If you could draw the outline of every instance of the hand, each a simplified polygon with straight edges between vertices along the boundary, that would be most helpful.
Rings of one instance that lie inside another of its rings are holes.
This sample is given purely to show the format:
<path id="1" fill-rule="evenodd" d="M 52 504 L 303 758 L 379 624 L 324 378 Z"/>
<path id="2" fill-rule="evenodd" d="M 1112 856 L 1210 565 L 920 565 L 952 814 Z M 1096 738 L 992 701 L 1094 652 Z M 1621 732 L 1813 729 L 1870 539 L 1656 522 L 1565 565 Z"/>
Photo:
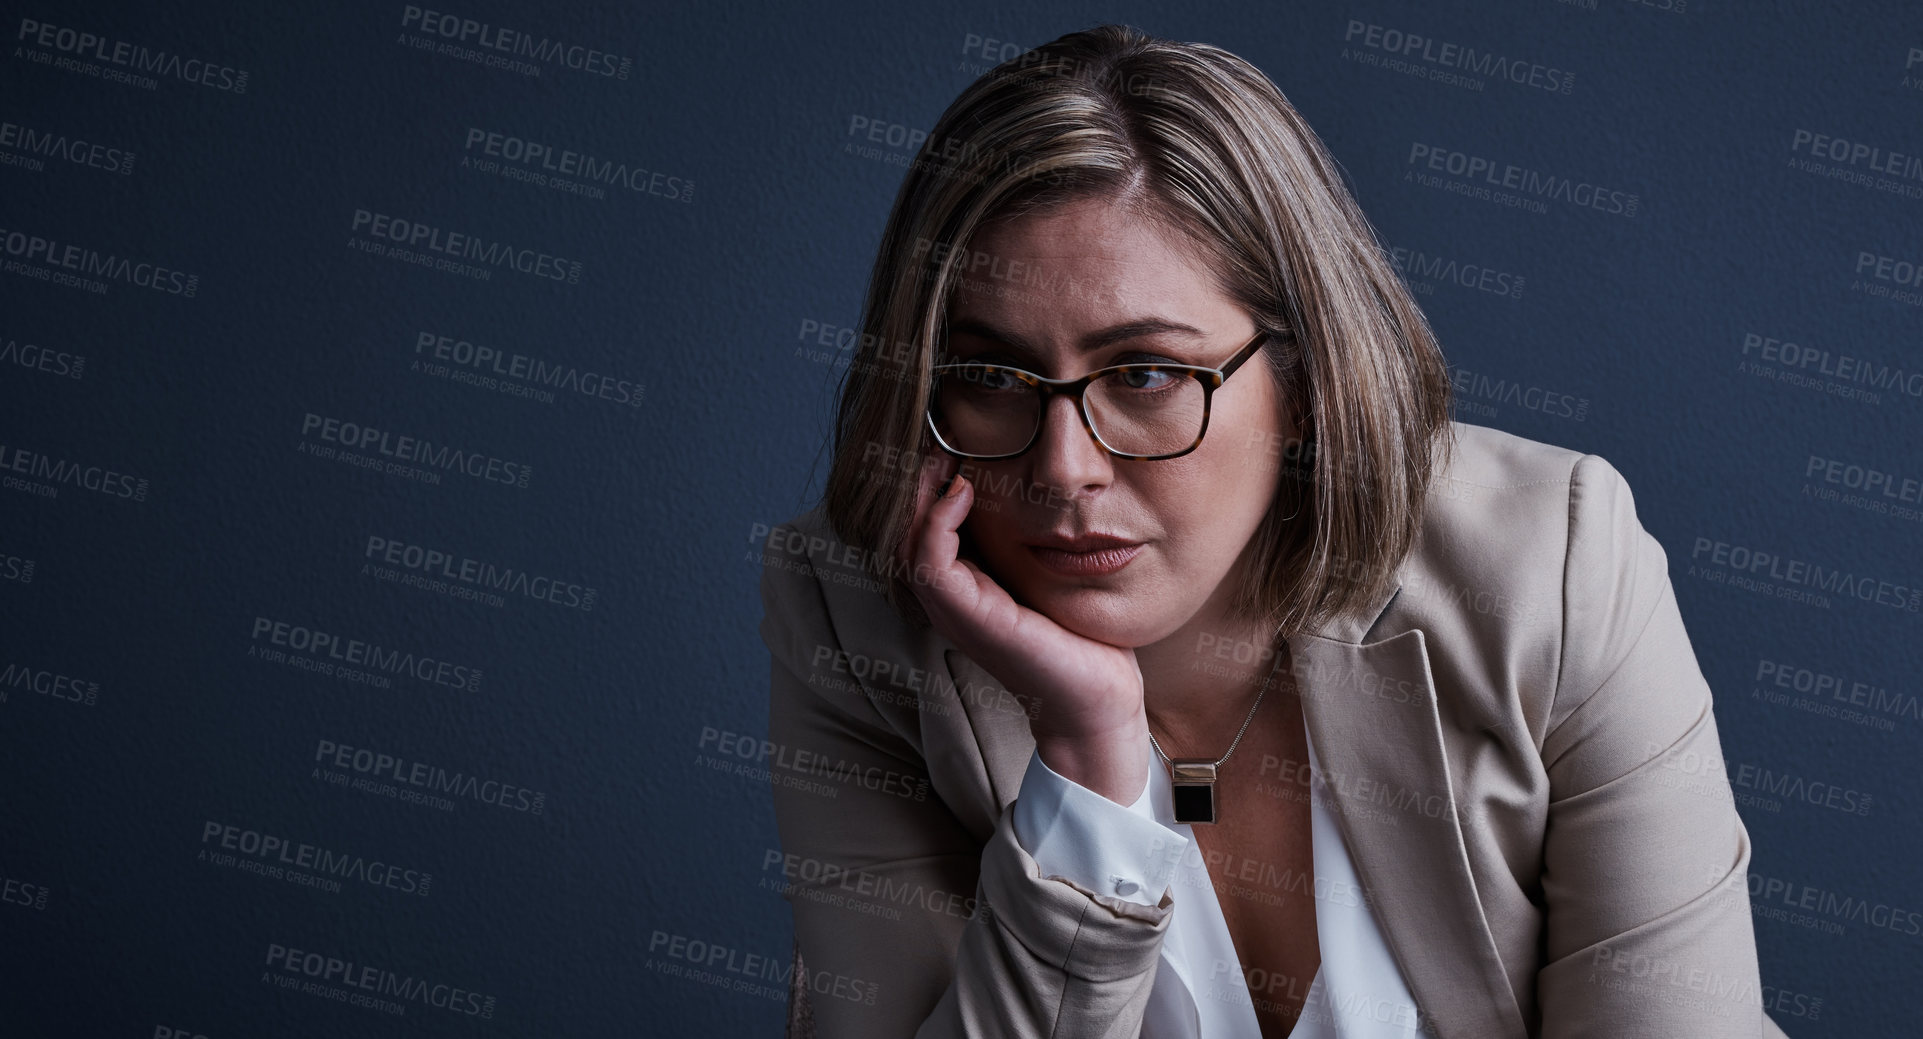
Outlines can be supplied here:
<path id="1" fill-rule="evenodd" d="M 957 473 L 959 460 L 942 452 L 939 465 L 923 466 L 918 478 L 915 518 L 897 556 L 910 576 L 910 586 L 937 631 L 1011 690 L 1020 690 L 1041 704 L 1030 725 L 1043 760 L 1056 772 L 1121 804 L 1133 803 L 1145 786 L 1148 748 L 1143 678 L 1133 649 L 1113 646 L 1069 631 L 1045 615 L 1020 604 L 973 561 L 959 558 L 961 526 L 974 502 L 973 483 Z M 954 482 L 945 498 L 935 496 L 940 483 L 953 473 Z"/>

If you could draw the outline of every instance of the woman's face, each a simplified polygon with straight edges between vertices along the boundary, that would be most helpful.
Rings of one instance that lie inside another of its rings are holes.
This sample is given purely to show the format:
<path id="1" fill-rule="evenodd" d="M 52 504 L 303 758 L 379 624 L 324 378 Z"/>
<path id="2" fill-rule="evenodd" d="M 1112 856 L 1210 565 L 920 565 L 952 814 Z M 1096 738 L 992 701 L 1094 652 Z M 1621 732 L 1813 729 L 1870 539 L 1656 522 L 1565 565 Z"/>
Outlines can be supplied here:
<path id="1" fill-rule="evenodd" d="M 978 497 L 966 524 L 981 565 L 1017 599 L 1072 631 L 1114 645 L 1136 648 L 1164 640 L 1192 623 L 1224 621 L 1233 584 L 1225 579 L 1237 566 L 1278 488 L 1280 447 L 1295 421 L 1285 422 L 1264 349 L 1251 357 L 1213 395 L 1207 432 L 1199 448 L 1180 458 L 1137 462 L 1108 455 L 1089 435 L 1067 396 L 1050 397 L 1036 444 L 1013 460 L 963 462 Z M 1074 378 L 1113 364 L 1161 360 L 1219 368 L 1257 332 L 1251 317 L 1222 292 L 1202 257 L 1158 223 L 1105 200 L 1089 200 L 988 226 L 976 235 L 962 261 L 968 271 L 950 305 L 949 349 L 959 359 L 997 360 L 1050 378 Z M 1119 569 L 1090 573 L 1127 555 L 1127 550 L 1078 559 L 1045 545 L 1095 534 L 1112 535 L 1139 546 Z"/>

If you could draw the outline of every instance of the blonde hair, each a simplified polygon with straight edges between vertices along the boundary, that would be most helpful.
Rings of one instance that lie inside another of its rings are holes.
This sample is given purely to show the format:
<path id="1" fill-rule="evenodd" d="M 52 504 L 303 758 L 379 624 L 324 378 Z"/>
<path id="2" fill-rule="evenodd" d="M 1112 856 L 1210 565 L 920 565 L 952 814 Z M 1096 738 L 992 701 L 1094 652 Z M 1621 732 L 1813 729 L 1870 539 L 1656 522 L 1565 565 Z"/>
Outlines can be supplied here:
<path id="1" fill-rule="evenodd" d="M 1290 633 L 1313 629 L 1380 597 L 1418 532 L 1427 488 L 1449 452 L 1450 382 L 1434 333 L 1389 262 L 1323 144 L 1277 88 L 1258 69 L 1219 47 L 1157 39 L 1131 27 L 1108 25 L 1066 35 L 999 65 L 965 89 L 930 131 L 896 196 L 873 268 L 862 317 L 861 349 L 842 382 L 823 506 L 836 536 L 859 550 L 891 606 L 926 623 L 894 558 L 913 516 L 915 475 L 877 478 L 876 445 L 922 460 L 937 449 L 923 424 L 935 355 L 944 345 L 947 307 L 975 234 L 989 222 L 1093 197 L 1128 205 L 1184 236 L 1212 260 L 1224 290 L 1273 336 L 1265 350 L 1285 415 L 1300 420 L 1305 437 L 1284 453 L 1284 474 L 1233 597 L 1237 613 Z"/>

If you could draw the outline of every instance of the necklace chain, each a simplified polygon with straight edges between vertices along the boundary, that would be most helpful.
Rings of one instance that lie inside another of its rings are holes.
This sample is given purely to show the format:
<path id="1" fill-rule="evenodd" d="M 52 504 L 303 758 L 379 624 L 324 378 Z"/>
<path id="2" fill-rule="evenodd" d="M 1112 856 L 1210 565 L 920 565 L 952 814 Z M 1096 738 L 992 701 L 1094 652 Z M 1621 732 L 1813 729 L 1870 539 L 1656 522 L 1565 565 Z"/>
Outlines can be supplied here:
<path id="1" fill-rule="evenodd" d="M 1253 719 L 1260 704 L 1279 667 L 1282 653 L 1278 650 L 1274 653 L 1275 659 L 1268 677 L 1263 682 L 1259 688 L 1256 699 L 1227 751 L 1212 764 L 1219 769 L 1230 758 Z M 1169 755 L 1161 748 L 1151 729 L 1149 736 L 1152 746 L 1165 763 L 1173 768 L 1173 762 Z M 1275 642 L 1272 638 L 1271 645 Z"/>

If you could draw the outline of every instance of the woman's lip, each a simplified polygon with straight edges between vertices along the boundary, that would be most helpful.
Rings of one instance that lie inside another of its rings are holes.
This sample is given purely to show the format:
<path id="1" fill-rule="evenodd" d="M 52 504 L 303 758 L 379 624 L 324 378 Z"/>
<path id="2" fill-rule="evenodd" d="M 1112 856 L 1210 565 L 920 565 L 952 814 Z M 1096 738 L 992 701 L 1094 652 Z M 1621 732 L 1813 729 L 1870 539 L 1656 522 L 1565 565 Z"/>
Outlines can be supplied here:
<path id="1" fill-rule="evenodd" d="M 1114 573 L 1124 567 L 1146 546 L 1139 544 L 1109 547 L 1087 552 L 1074 552 L 1034 545 L 1027 546 L 1030 552 L 1042 566 L 1055 572 L 1070 576 L 1096 576 Z"/>

